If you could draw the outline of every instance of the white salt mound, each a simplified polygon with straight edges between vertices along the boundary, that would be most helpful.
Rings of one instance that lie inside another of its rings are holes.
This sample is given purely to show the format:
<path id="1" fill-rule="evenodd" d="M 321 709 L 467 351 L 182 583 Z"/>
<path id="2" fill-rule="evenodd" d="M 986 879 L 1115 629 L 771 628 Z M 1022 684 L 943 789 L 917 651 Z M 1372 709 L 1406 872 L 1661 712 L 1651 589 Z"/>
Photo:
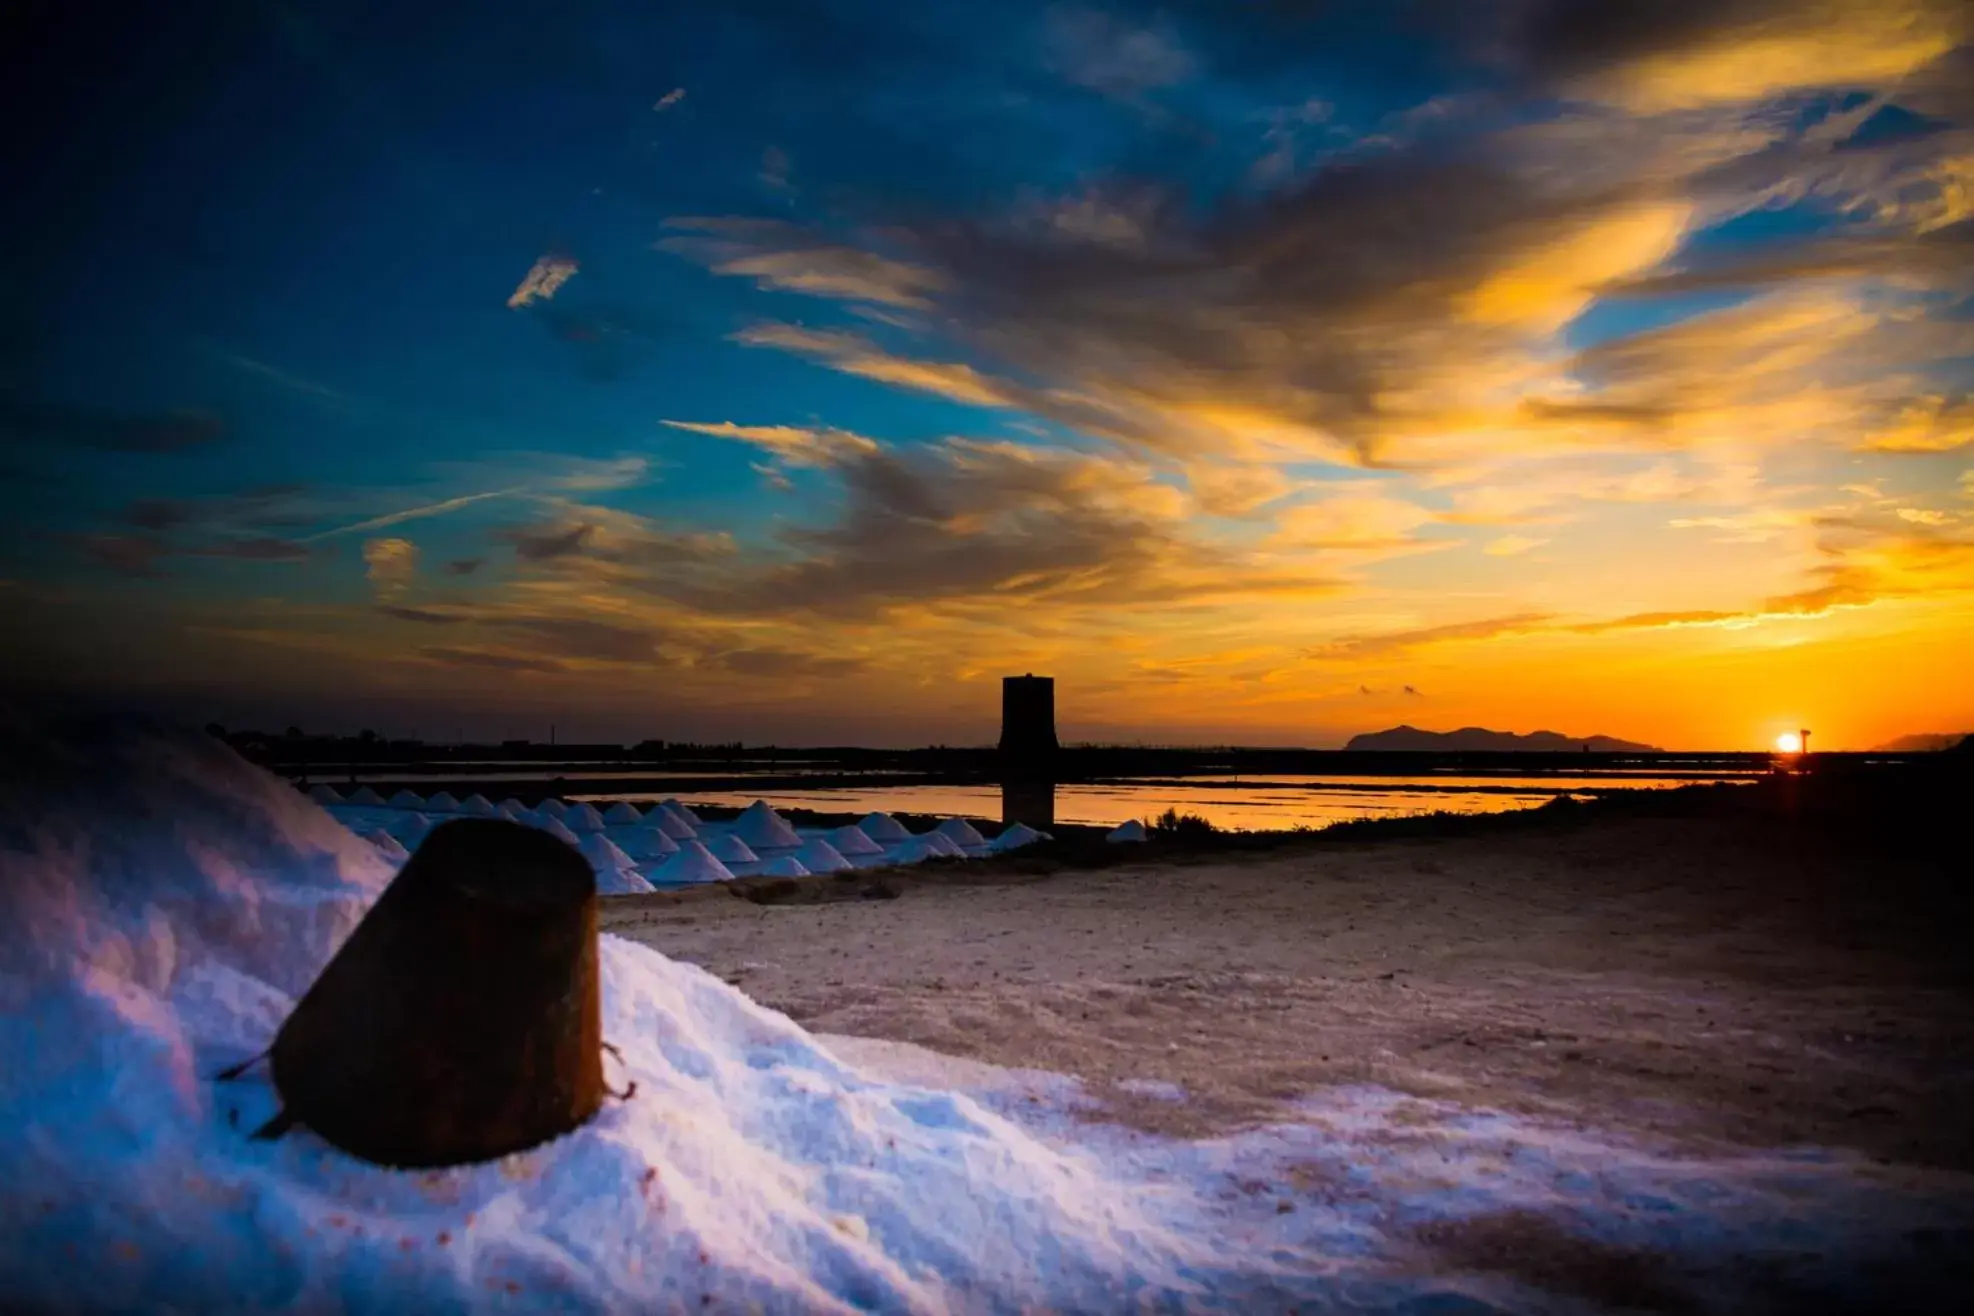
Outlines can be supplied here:
<path id="1" fill-rule="evenodd" d="M 1142 821 L 1134 819 L 1123 824 L 1106 834 L 1105 841 L 1113 843 L 1142 843 L 1148 841 L 1147 831 Z"/>
<path id="2" fill-rule="evenodd" d="M 965 819 L 954 817 L 941 821 L 934 830 L 947 838 L 963 849 L 984 846 L 986 842 L 985 838 Z"/>
<path id="3" fill-rule="evenodd" d="M 764 862 L 756 875 L 778 877 L 804 877 L 812 874 L 794 854 L 782 854 Z"/>
<path id="4" fill-rule="evenodd" d="M 1536 1212 L 1607 1247 L 1672 1254 L 1666 1273 L 1706 1294 L 1728 1257 L 1787 1255 L 1800 1292 L 1836 1293 L 1844 1310 L 1877 1310 L 1870 1277 L 1844 1274 L 1842 1257 L 1886 1255 L 1914 1230 L 1965 1229 L 1966 1206 L 1887 1185 L 1861 1157 L 1811 1148 L 1698 1161 L 1595 1138 L 1593 1132 L 1394 1094 L 1335 1092 L 1314 1126 L 1194 1143 L 1115 1137 L 1074 1124 L 1047 1141 L 967 1095 L 940 1089 L 951 1064 L 894 1082 L 874 1059 L 858 1063 L 706 972 L 611 935 L 599 938 L 602 1033 L 622 1051 L 605 1073 L 637 1090 L 568 1136 L 498 1162 L 408 1174 L 352 1160 L 301 1127 L 265 1143 L 248 1135 L 280 1107 L 263 1064 L 224 1084 L 212 1075 L 258 1053 L 391 877 L 390 864 L 300 793 L 204 734 L 86 723 L 46 733 L 0 709 L 0 1169 L 0 1306 L 30 1312 L 762 1311 L 767 1313 L 1266 1312 L 1289 1310 L 1437 1313 L 1586 1310 L 1586 1302 L 1490 1273 L 1433 1274 L 1415 1239 L 1421 1223 L 1498 1221 L 1506 1211 Z M 1304 1167 L 1343 1196 L 1296 1189 L 1290 1167 Z M 1765 1309 L 1724 1287 L 1707 1311 Z M 1943 1286 L 1915 1294 L 1914 1309 L 1952 1311 Z"/>
<path id="5" fill-rule="evenodd" d="M 950 853 L 938 847 L 937 842 L 946 840 L 931 833 L 924 836 L 913 836 L 889 848 L 886 853 L 887 861 L 893 864 L 915 864 L 934 857 L 950 857 Z M 946 846 L 951 846 L 951 841 L 946 841 Z"/>
<path id="6" fill-rule="evenodd" d="M 793 849 L 801 845 L 801 839 L 793 827 L 777 814 L 765 801 L 756 800 L 734 820 L 733 831 L 754 850 Z"/>
<path id="7" fill-rule="evenodd" d="M 546 832 L 574 848 L 580 849 L 581 838 L 559 818 L 536 816 L 538 829 Z"/>
<path id="8" fill-rule="evenodd" d="M 669 837 L 678 841 L 693 840 L 699 834 L 696 825 L 685 818 L 675 809 L 668 806 L 661 806 L 660 810 L 654 812 L 651 820 Z"/>
<path id="9" fill-rule="evenodd" d="M 409 858 L 409 852 L 403 844 L 388 831 L 380 828 L 363 833 L 363 839 L 372 844 L 385 859 L 394 863 L 400 863 Z"/>
<path id="10" fill-rule="evenodd" d="M 498 808 L 499 815 L 512 821 L 529 822 L 531 810 L 518 799 L 511 797 L 501 802 Z"/>
<path id="11" fill-rule="evenodd" d="M 912 835 L 907 828 L 888 813 L 872 812 L 864 817 L 856 826 L 880 846 L 889 847 L 904 841 Z"/>
<path id="12" fill-rule="evenodd" d="M 389 807 L 397 809 L 416 810 L 422 810 L 427 806 L 424 798 L 407 789 L 401 789 L 390 797 L 387 803 Z"/>
<path id="13" fill-rule="evenodd" d="M 562 820 L 569 829 L 578 833 L 603 831 L 605 826 L 602 815 L 588 803 L 568 807 L 561 816 Z"/>
<path id="14" fill-rule="evenodd" d="M 852 864 L 825 839 L 819 836 L 807 839 L 795 855 L 811 873 L 830 873 L 852 868 Z"/>
<path id="15" fill-rule="evenodd" d="M 563 817 L 567 810 L 567 805 L 559 799 L 551 797 L 542 801 L 537 807 L 537 811 L 557 818 Z"/>
<path id="16" fill-rule="evenodd" d="M 634 825 L 643 822 L 643 816 L 635 805 L 628 802 L 620 801 L 611 806 L 602 816 L 604 823 L 611 825 Z"/>
<path id="17" fill-rule="evenodd" d="M 583 835 L 577 848 L 594 870 L 600 874 L 604 872 L 633 868 L 635 864 L 631 857 L 607 837 L 598 832 Z"/>
<path id="18" fill-rule="evenodd" d="M 966 853 L 957 842 L 943 832 L 935 830 L 925 833 L 921 838 L 929 848 L 932 854 L 943 857 L 958 858 L 966 858 Z"/>
<path id="19" fill-rule="evenodd" d="M 662 858 L 678 852 L 679 844 L 656 826 L 641 826 L 624 832 L 620 840 L 621 847 L 634 858 L 643 861 Z"/>
<path id="20" fill-rule="evenodd" d="M 456 813 L 459 808 L 459 802 L 451 793 L 442 790 L 429 797 L 425 803 L 423 811 L 432 814 L 447 814 Z"/>
<path id="21" fill-rule="evenodd" d="M 1049 835 L 1018 821 L 1007 828 L 991 842 L 990 848 L 996 852 L 1004 852 L 1051 839 Z"/>
<path id="22" fill-rule="evenodd" d="M 368 786 L 362 786 L 347 797 L 347 803 L 353 806 L 366 807 L 381 807 L 385 804 L 382 798 L 376 791 Z"/>
<path id="23" fill-rule="evenodd" d="M 736 833 L 724 833 L 707 839 L 704 843 L 709 852 L 724 863 L 729 864 L 758 862 L 759 856 Z"/>
<path id="24" fill-rule="evenodd" d="M 628 895 L 648 893 L 657 889 L 633 868 L 601 869 L 597 871 L 597 890 L 600 895 Z"/>
<path id="25" fill-rule="evenodd" d="M 732 879 L 733 875 L 718 858 L 712 855 L 704 844 L 696 840 L 688 840 L 680 843 L 679 852 L 647 872 L 655 885 L 680 885 L 727 881 Z"/>
<path id="26" fill-rule="evenodd" d="M 388 820 L 383 828 L 403 844 L 411 847 L 432 829 L 433 821 L 423 813 L 414 811 L 403 813 Z"/>
<path id="27" fill-rule="evenodd" d="M 848 825 L 825 832 L 825 839 L 844 857 L 854 859 L 883 854 L 883 848 L 857 825 Z"/>
<path id="28" fill-rule="evenodd" d="M 459 811 L 463 816 L 490 818 L 501 816 L 495 806 L 482 794 L 474 793 L 460 803 Z"/>
<path id="29" fill-rule="evenodd" d="M 343 802 L 343 796 L 333 787 L 323 782 L 310 788 L 307 793 L 310 800 L 323 805 L 331 805 Z"/>
<path id="30" fill-rule="evenodd" d="M 690 825 L 696 828 L 703 826 L 703 819 L 689 807 L 674 797 L 662 802 L 663 806 L 669 809 Z"/>

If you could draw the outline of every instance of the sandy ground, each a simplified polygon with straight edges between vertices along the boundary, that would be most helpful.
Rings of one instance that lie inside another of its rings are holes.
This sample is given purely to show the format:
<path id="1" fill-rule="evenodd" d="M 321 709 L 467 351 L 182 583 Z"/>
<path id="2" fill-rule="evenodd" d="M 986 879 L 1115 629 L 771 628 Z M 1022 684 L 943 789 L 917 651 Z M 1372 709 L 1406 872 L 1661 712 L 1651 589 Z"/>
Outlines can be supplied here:
<path id="1" fill-rule="evenodd" d="M 1974 1042 L 1963 896 L 1914 866 L 1808 841 L 1773 825 L 1713 820 L 1609 820 L 1574 829 L 1440 840 L 1308 845 L 1260 857 L 1062 873 L 989 885 L 913 885 L 897 900 L 773 907 L 720 898 L 659 907 L 609 902 L 604 927 L 705 967 L 816 1031 L 904 1041 L 987 1063 L 1078 1075 L 1105 1104 L 1098 1116 L 1184 1137 L 1227 1131 L 1286 1115 L 1288 1101 L 1335 1084 L 1377 1083 L 1408 1092 L 1706 1145 L 1850 1147 L 1901 1164 L 1974 1170 Z"/>

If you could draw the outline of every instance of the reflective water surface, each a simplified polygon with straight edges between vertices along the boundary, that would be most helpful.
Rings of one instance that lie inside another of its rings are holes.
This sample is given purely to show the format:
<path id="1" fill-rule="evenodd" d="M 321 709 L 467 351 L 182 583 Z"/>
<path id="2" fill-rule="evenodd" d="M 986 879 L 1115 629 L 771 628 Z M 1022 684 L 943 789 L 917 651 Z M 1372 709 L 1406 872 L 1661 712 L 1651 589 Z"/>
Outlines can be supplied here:
<path id="1" fill-rule="evenodd" d="M 1051 795 L 1048 787 L 985 784 L 893 785 L 874 783 L 806 789 L 778 789 L 689 792 L 680 797 L 690 804 L 743 806 L 760 797 L 779 808 L 800 808 L 833 813 L 895 812 L 952 815 L 1046 826 L 1056 823 L 1113 826 L 1131 819 L 1151 818 L 1170 808 L 1198 815 L 1225 829 L 1266 830 L 1319 827 L 1346 820 L 1437 812 L 1486 813 L 1538 806 L 1561 794 L 1582 795 L 1585 787 L 1610 783 L 1561 777 L 1462 778 L 1405 784 L 1408 779 L 1357 779 L 1347 782 L 1286 783 L 1278 779 L 1256 783 L 1208 785 L 1182 779 L 1158 782 L 1057 785 Z M 661 793 L 623 797 L 641 801 L 663 798 Z M 1670 779 L 1653 785 L 1688 785 L 1691 781 Z M 1642 788 L 1645 784 L 1633 778 L 1624 784 Z"/>

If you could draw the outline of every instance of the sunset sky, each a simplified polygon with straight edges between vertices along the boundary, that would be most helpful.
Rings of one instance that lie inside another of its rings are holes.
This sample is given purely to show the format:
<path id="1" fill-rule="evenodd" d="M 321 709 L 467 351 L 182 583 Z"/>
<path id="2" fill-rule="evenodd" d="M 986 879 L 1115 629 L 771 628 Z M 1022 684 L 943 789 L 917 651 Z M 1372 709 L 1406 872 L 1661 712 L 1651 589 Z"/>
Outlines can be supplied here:
<path id="1" fill-rule="evenodd" d="M 488 736 L 893 744 L 991 740 L 1003 672 L 1053 673 L 1065 739 L 1323 745 L 1396 723 L 1612 734 L 1676 748 L 1761 748 L 1798 725 L 1835 750 L 1974 722 L 1974 8 L 1951 0 L 1544 0 L 1109 4 L 826 2 L 424 4 L 309 0 L 140 6 L 51 2 L 10 8 L 4 32 L 6 239 L 0 261 L 0 579 L 7 681 L 240 724 Z"/>

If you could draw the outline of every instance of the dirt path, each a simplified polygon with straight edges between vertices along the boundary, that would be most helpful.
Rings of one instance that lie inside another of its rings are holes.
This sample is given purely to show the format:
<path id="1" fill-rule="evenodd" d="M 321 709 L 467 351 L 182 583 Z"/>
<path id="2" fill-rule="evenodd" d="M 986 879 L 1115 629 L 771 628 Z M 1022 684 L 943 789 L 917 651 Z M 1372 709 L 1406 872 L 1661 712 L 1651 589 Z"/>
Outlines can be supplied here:
<path id="1" fill-rule="evenodd" d="M 1075 1073 L 1108 1102 L 1109 1117 L 1189 1136 L 1270 1119 L 1291 1099 L 1326 1085 L 1373 1082 L 1417 1093 L 1702 1141 L 1848 1146 L 1903 1163 L 1974 1169 L 1974 1031 L 1964 959 L 1954 957 L 1968 923 L 1938 902 L 1962 898 L 1912 867 L 1800 845 L 1760 823 L 1609 821 L 1570 831 L 1305 849 L 1214 864 L 1146 865 L 989 886 L 911 886 L 901 900 L 762 907 L 732 899 L 606 912 L 605 926 L 713 971 L 815 1030 L 902 1040 L 998 1065 Z"/>

